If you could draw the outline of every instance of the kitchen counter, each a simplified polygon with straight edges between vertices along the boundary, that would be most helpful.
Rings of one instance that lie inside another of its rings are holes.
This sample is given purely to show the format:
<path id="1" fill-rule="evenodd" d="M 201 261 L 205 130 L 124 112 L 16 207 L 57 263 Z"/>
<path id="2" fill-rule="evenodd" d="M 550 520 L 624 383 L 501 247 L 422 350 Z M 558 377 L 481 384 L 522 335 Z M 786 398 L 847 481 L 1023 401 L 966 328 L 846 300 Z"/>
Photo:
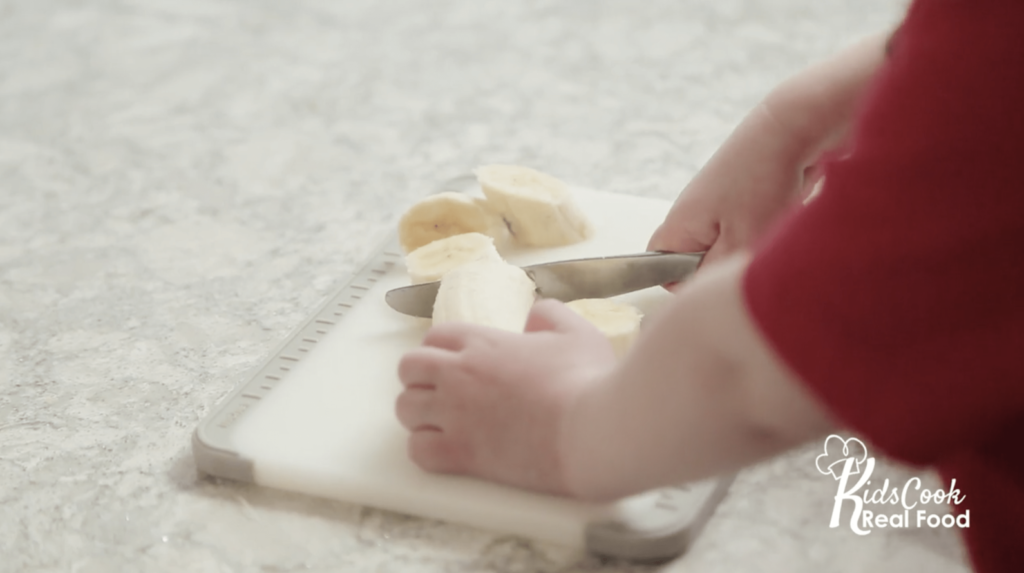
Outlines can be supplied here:
<path id="1" fill-rule="evenodd" d="M 481 163 L 510 162 L 533 166 L 581 186 L 671 200 L 759 98 L 785 76 L 868 33 L 889 28 L 901 17 L 901 4 L 880 0 L 506 2 L 384 0 L 273 2 L 269 0 L 0 1 L 0 571 L 261 571 L 728 572 L 965 571 L 962 545 L 952 529 L 877 529 L 867 536 L 828 526 L 837 482 L 814 469 L 820 443 L 744 471 L 688 556 L 653 568 L 587 557 L 578 551 L 419 518 L 196 476 L 189 435 L 204 416 L 392 232 L 402 207 Z M 883 462 L 878 475 L 902 482 L 921 471 Z"/>

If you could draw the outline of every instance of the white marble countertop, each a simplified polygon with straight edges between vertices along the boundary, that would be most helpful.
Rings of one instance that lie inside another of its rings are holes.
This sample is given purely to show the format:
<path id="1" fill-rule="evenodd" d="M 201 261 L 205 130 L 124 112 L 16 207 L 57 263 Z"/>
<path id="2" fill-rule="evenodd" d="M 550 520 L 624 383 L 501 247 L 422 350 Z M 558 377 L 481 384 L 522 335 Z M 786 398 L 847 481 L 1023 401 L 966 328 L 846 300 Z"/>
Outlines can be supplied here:
<path id="1" fill-rule="evenodd" d="M 688 556 L 654 569 L 587 557 L 576 551 L 437 522 L 197 476 L 188 439 L 200 420 L 392 231 L 400 207 L 483 162 L 513 162 L 540 168 L 581 186 L 672 199 L 749 108 L 783 77 L 862 35 L 892 26 L 903 10 L 901 1 L 861 0 L 448 1 L 0 0 L 0 571 L 375 571 L 614 572 L 637 571 L 964 571 L 961 545 L 950 530 L 877 530 L 864 538 L 827 525 L 836 483 L 815 472 L 813 447 L 745 471 Z"/>

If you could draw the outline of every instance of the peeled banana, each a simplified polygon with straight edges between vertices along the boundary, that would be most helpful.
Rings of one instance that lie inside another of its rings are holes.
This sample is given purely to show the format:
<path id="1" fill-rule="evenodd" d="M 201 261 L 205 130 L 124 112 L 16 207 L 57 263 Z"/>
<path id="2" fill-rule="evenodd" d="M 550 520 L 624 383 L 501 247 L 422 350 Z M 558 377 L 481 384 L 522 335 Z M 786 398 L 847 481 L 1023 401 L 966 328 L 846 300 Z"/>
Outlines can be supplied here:
<path id="1" fill-rule="evenodd" d="M 477 168 L 475 172 L 490 208 L 504 220 L 516 242 L 524 246 L 541 247 L 561 246 L 576 243 L 589 238 L 593 231 L 590 223 L 574 201 L 566 184 L 554 177 L 526 167 L 511 165 L 487 165 Z"/>
<path id="2" fill-rule="evenodd" d="M 609 299 L 579 299 L 567 303 L 568 307 L 579 314 L 590 322 L 609 339 L 618 357 L 624 356 L 635 340 L 639 332 L 643 315 L 637 308 L 629 304 Z"/>
<path id="3" fill-rule="evenodd" d="M 485 207 L 479 200 L 457 192 L 443 192 L 426 197 L 415 204 L 405 212 L 399 221 L 398 228 L 399 242 L 406 253 L 410 253 L 418 248 L 440 239 L 455 235 L 474 232 L 496 237 L 504 228 L 503 222 L 493 211 Z"/>
<path id="4" fill-rule="evenodd" d="M 483 192 L 483 199 L 449 191 L 432 195 L 413 205 L 400 219 L 398 228 L 399 242 L 407 254 L 406 264 L 413 283 L 441 280 L 433 310 L 433 322 L 464 321 L 517 332 L 522 331 L 535 298 L 536 286 L 523 270 L 502 261 L 499 251 L 511 240 L 523 246 L 546 247 L 567 245 L 587 239 L 593 232 L 592 225 L 575 203 L 567 186 L 556 178 L 522 166 L 506 165 L 485 165 L 475 171 Z M 580 312 L 602 327 L 611 329 L 606 333 L 617 347 L 627 348 L 633 337 L 620 316 L 607 310 L 597 311 L 603 300 L 589 305 L 581 301 Z M 630 328 L 638 328 L 640 315 L 636 311 L 635 322 Z"/>
<path id="5" fill-rule="evenodd" d="M 535 284 L 522 269 L 502 261 L 482 259 L 463 264 L 447 272 L 442 278 L 433 308 L 433 324 L 455 321 L 468 322 L 515 332 L 522 332 L 535 298 Z"/>
<path id="6" fill-rule="evenodd" d="M 405 259 L 408 272 L 413 284 L 440 280 L 446 273 L 463 264 L 482 259 L 497 261 L 503 260 L 494 245 L 494 239 L 481 233 L 471 232 L 451 236 L 431 242 L 410 252 Z"/>

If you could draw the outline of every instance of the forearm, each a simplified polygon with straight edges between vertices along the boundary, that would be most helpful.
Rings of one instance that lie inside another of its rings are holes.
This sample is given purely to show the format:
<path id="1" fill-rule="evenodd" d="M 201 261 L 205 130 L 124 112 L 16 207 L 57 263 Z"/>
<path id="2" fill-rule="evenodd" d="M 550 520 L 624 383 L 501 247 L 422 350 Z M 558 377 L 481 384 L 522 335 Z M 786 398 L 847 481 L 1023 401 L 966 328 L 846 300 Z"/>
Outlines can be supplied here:
<path id="1" fill-rule="evenodd" d="M 767 164 L 781 168 L 798 169 L 816 159 L 820 153 L 835 145 L 844 137 L 850 126 L 859 103 L 875 74 L 884 61 L 888 34 L 879 34 L 862 40 L 830 58 L 805 69 L 781 83 L 768 94 L 759 106 L 744 119 L 711 161 L 711 174 L 720 177 L 713 166 L 719 156 L 729 157 L 741 151 L 742 145 L 770 146 L 765 153 L 774 160 Z"/>
<path id="2" fill-rule="evenodd" d="M 891 34 L 885 33 L 869 37 L 853 45 L 832 57 L 808 68 L 789 78 L 774 89 L 763 101 L 761 110 L 781 127 L 787 134 L 794 151 L 802 156 L 802 161 L 811 161 L 819 154 L 839 142 L 849 128 L 857 107 L 872 79 L 886 59 L 886 46 Z"/>
<path id="3" fill-rule="evenodd" d="M 884 58 L 886 35 L 879 35 L 860 42 L 828 60 L 804 70 L 784 82 L 771 92 L 762 103 L 749 113 L 686 187 L 660 227 L 654 232 L 647 248 L 653 250 L 684 251 L 709 250 L 705 260 L 712 262 L 732 252 L 747 248 L 790 206 L 804 199 L 809 187 L 804 171 L 819 159 L 821 153 L 837 145 L 849 129 L 858 104 Z"/>
<path id="4" fill-rule="evenodd" d="M 737 257 L 716 265 L 685 286 L 669 306 L 644 333 L 624 362 L 607 378 L 582 398 L 568 420 L 563 437 L 567 479 L 573 494 L 589 498 L 612 498 L 658 486 L 703 478 L 753 463 L 807 440 L 832 426 L 826 413 L 772 353 L 747 314 L 741 293 L 741 277 L 748 262 Z"/>

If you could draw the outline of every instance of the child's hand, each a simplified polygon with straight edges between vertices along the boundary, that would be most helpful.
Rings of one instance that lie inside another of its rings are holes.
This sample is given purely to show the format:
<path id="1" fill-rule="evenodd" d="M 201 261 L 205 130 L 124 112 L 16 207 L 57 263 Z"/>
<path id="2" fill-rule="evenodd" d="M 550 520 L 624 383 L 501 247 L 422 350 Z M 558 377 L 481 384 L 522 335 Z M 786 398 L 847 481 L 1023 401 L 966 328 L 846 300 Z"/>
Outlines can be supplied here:
<path id="1" fill-rule="evenodd" d="M 772 351 L 747 313 L 740 285 L 749 259 L 738 255 L 716 265 L 685 284 L 663 311 L 654 316 L 628 354 L 618 362 L 609 341 L 589 323 L 559 302 L 544 299 L 535 304 L 523 334 L 452 322 L 430 329 L 422 346 L 407 353 L 399 363 L 399 377 L 405 387 L 396 404 L 398 420 L 409 430 L 409 458 L 426 471 L 468 475 L 517 487 L 590 500 L 610 500 L 660 486 L 706 478 L 771 456 L 834 427 L 827 413 Z"/>
<path id="2" fill-rule="evenodd" d="M 859 100 L 875 71 L 883 61 L 886 36 L 877 36 L 860 43 L 831 59 L 801 72 L 779 86 L 743 120 L 722 146 L 683 191 L 663 223 L 653 234 L 647 249 L 678 252 L 709 251 L 703 262 L 711 262 L 750 246 L 785 210 L 805 200 L 821 175 L 815 164 L 824 152 L 842 144 Z"/>
<path id="3" fill-rule="evenodd" d="M 707 251 L 703 264 L 712 262 L 751 245 L 782 212 L 802 201 L 813 182 L 805 178 L 804 173 L 813 165 L 814 157 L 810 150 L 820 147 L 820 143 L 795 138 L 776 118 L 779 114 L 765 101 L 750 113 L 682 192 L 663 223 L 651 237 L 647 250 L 683 252 Z"/>
<path id="4" fill-rule="evenodd" d="M 602 378 L 616 364 L 611 344 L 592 325 L 557 301 L 543 300 L 536 303 L 527 322 L 525 335 L 466 324 L 448 323 L 429 329 L 422 346 L 406 354 L 399 364 L 399 376 L 405 388 L 396 402 L 397 418 L 411 432 L 408 443 L 410 459 L 428 471 L 470 475 L 518 487 L 559 494 L 571 494 L 563 469 L 562 437 L 564 422 L 580 395 Z"/>

